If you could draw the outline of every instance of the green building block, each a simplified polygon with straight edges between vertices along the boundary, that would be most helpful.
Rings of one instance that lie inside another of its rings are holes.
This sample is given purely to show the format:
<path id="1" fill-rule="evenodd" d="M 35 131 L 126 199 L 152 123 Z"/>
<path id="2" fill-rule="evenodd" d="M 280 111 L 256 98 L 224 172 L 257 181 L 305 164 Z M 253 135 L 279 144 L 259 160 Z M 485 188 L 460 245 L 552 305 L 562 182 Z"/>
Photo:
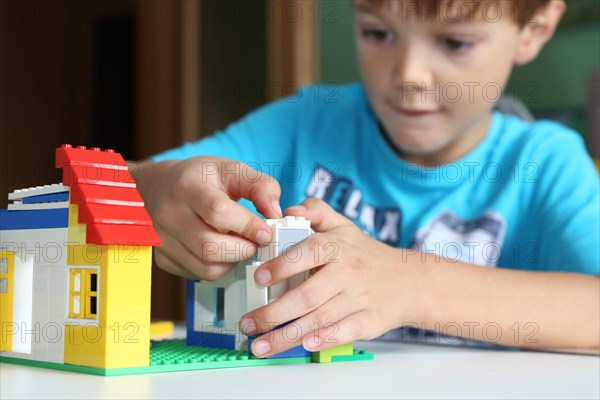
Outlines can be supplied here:
<path id="1" fill-rule="evenodd" d="M 184 340 L 170 340 L 168 341 L 152 342 L 149 366 L 126 368 L 106 369 L 23 359 L 4 356 L 0 356 L 0 362 L 52 369 L 65 371 L 107 376 L 112 376 L 198 370 L 255 366 L 311 363 L 311 357 L 260 359 L 241 351 L 187 346 Z M 334 357 L 333 362 L 367 360 L 373 359 L 373 355 L 365 351 L 354 351 L 354 355 Z"/>
<path id="2" fill-rule="evenodd" d="M 338 362 L 359 361 L 366 361 L 374 359 L 374 355 L 368 351 L 360 350 L 353 350 L 353 355 L 339 355 L 331 357 L 331 362 L 334 363 Z"/>

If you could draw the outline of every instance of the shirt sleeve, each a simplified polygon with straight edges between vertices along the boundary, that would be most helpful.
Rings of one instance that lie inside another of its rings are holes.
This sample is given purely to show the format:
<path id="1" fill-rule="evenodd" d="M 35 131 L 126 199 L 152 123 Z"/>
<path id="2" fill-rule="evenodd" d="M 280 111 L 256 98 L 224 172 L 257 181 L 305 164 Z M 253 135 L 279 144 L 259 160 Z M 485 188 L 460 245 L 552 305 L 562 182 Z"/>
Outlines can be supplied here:
<path id="1" fill-rule="evenodd" d="M 540 266 L 547 270 L 578 272 L 595 275 L 600 274 L 600 182 L 598 174 L 580 136 L 569 131 L 567 135 L 551 136 L 538 148 L 537 153 L 541 155 L 540 166 L 540 184 L 535 186 L 534 197 L 538 206 L 536 219 L 541 225 L 539 231 L 539 246 Z"/>

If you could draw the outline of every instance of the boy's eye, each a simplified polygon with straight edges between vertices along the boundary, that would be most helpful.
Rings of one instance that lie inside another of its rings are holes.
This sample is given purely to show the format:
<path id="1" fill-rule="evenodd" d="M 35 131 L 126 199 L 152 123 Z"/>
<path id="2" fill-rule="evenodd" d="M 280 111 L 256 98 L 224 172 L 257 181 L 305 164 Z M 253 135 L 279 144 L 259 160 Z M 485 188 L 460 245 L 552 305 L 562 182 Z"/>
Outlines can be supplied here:
<path id="1" fill-rule="evenodd" d="M 472 48 L 473 43 L 471 42 L 461 40 L 452 38 L 443 38 L 442 41 L 443 46 L 449 50 L 455 52 L 462 52 L 468 50 L 471 46 Z"/>
<path id="2" fill-rule="evenodd" d="M 362 31 L 363 37 L 370 41 L 377 43 L 381 43 L 386 41 L 390 41 L 393 37 L 393 33 L 391 31 L 380 29 L 366 29 Z"/>

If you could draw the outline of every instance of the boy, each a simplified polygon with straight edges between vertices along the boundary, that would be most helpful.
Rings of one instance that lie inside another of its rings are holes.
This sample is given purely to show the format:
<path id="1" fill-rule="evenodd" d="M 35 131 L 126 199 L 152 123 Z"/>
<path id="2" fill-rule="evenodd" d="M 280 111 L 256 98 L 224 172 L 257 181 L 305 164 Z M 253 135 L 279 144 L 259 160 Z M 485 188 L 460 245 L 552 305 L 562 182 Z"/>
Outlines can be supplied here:
<path id="1" fill-rule="evenodd" d="M 600 252 L 599 179 L 578 135 L 552 122 L 527 123 L 491 110 L 514 65 L 532 61 L 553 33 L 566 7 L 562 0 L 453 2 L 443 0 L 391 2 L 361 0 L 354 2 L 355 28 L 362 84 L 347 85 L 332 93 L 317 85 L 259 109 L 217 135 L 162 154 L 140 164 L 136 179 L 163 243 L 156 251 L 156 262 L 168 272 L 214 281 L 255 252 L 256 245 L 270 241 L 270 233 L 262 219 L 235 201 L 241 199 L 269 219 L 281 217 L 281 203 L 289 215 L 307 217 L 317 233 L 301 244 L 294 260 L 283 256 L 262 265 L 255 274 L 256 283 L 267 286 L 308 269 L 312 277 L 273 303 L 245 315 L 239 325 L 245 334 L 260 334 L 251 347 L 256 356 L 267 357 L 302 343 L 311 352 L 359 339 L 370 339 L 399 326 L 412 326 L 512 346 L 599 348 L 600 342 L 599 282 Z M 281 329 L 264 335 L 276 324 L 295 319 L 304 337 L 295 341 L 285 337 Z"/>

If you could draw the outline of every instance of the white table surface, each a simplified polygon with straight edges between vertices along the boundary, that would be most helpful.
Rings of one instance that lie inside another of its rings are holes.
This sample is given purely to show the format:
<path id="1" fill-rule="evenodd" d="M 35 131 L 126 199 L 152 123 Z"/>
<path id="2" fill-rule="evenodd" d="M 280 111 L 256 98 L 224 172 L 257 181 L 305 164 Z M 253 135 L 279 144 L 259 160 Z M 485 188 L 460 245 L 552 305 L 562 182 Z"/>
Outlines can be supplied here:
<path id="1" fill-rule="evenodd" d="M 365 349 L 375 353 L 375 360 L 347 363 L 288 365 L 107 377 L 94 376 L 0 363 L 0 399 L 25 398 L 88 398 L 179 398 L 328 398 L 525 398 L 564 399 L 585 398 L 600 399 L 600 357 L 596 356 L 504 351 L 384 342 L 356 342 L 355 348 Z"/>

